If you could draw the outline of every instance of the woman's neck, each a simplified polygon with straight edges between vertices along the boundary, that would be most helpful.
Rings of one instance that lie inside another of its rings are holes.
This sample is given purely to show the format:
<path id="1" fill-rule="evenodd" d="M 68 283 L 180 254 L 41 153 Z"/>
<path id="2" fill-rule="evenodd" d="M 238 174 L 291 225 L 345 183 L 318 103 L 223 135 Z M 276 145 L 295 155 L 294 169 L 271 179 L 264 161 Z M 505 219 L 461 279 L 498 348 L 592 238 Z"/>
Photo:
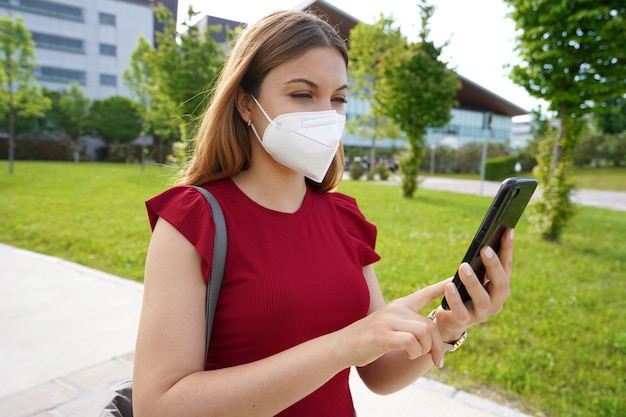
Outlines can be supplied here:
<path id="1" fill-rule="evenodd" d="M 306 195 L 307 189 L 306 183 L 303 176 L 292 171 L 286 172 L 282 172 L 274 170 L 257 170 L 252 165 L 249 169 L 242 171 L 232 178 L 238 188 L 252 200 L 263 207 L 276 211 L 287 213 L 295 213 L 301 206 Z"/>

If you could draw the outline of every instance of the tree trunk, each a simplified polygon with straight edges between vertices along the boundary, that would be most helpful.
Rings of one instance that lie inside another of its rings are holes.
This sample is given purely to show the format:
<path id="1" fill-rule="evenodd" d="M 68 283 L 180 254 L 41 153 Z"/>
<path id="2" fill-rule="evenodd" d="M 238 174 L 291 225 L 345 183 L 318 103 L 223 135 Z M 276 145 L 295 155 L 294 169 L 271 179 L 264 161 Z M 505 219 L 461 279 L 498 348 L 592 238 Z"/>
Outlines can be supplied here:
<path id="1" fill-rule="evenodd" d="M 12 175 L 14 171 L 15 148 L 15 109 L 11 101 L 9 104 L 9 148 L 8 152 L 9 162 L 9 174 Z"/>
<path id="2" fill-rule="evenodd" d="M 551 162 L 550 170 L 551 174 L 555 172 L 556 167 L 561 158 L 563 150 L 562 142 L 564 137 L 565 139 L 567 132 L 566 127 L 567 109 L 567 105 L 561 102 L 559 110 L 559 125 L 556 139 L 554 145 Z"/>

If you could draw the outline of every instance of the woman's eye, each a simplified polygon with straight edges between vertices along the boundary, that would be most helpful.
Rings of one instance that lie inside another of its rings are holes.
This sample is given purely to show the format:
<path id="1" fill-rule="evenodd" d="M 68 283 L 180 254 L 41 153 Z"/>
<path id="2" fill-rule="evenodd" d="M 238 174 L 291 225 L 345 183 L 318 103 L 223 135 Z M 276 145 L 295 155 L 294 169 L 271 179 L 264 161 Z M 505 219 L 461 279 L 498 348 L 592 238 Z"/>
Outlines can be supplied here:
<path id="1" fill-rule="evenodd" d="M 348 102 L 347 99 L 344 97 L 337 97 L 332 100 L 338 103 L 345 104 L 349 103 Z"/>
<path id="2" fill-rule="evenodd" d="M 295 93 L 291 95 L 294 98 L 303 99 L 307 99 L 312 97 L 311 94 L 307 93 Z"/>

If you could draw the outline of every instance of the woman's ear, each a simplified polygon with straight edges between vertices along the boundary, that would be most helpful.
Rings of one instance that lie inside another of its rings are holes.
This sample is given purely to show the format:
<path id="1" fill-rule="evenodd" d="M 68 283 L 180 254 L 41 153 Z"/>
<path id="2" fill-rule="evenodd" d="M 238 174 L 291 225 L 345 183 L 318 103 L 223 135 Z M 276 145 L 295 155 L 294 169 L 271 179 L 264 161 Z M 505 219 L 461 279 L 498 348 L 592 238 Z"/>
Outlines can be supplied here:
<path id="1" fill-rule="evenodd" d="M 243 121 L 247 124 L 251 123 L 252 113 L 252 109 L 253 101 L 250 94 L 244 91 L 242 87 L 238 88 L 236 102 L 237 109 Z"/>

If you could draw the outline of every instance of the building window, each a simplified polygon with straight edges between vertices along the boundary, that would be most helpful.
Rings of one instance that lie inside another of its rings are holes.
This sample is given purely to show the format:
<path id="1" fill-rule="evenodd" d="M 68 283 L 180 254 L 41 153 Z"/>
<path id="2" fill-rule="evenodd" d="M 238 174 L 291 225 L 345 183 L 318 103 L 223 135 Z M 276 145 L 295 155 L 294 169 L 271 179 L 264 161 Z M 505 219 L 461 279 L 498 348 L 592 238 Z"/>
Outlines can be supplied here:
<path id="1" fill-rule="evenodd" d="M 103 25 L 116 26 L 116 16 L 111 14 L 100 12 L 99 15 L 99 23 Z"/>
<path id="2" fill-rule="evenodd" d="M 116 56 L 116 47 L 115 45 L 105 44 L 101 44 L 99 45 L 100 53 L 101 55 L 114 56 Z"/>
<path id="3" fill-rule="evenodd" d="M 53 35 L 36 32 L 32 32 L 32 38 L 38 48 L 43 48 L 52 49 L 84 54 L 85 53 L 84 42 L 82 39 L 70 38 Z"/>
<path id="4" fill-rule="evenodd" d="M 72 82 L 76 82 L 82 85 L 86 85 L 86 73 L 83 71 L 73 70 L 61 68 L 42 66 L 34 71 L 34 74 L 38 80 L 55 82 L 68 84 Z"/>
<path id="5" fill-rule="evenodd" d="M 52 16 L 65 19 L 84 22 L 84 16 L 82 8 L 54 2 L 45 0 L 0 0 L 0 5 L 4 5 L 10 8 L 27 12 Z"/>
<path id="6" fill-rule="evenodd" d="M 111 86 L 116 87 L 117 85 L 117 77 L 116 75 L 104 74 L 100 74 L 100 85 L 107 86 Z"/>

